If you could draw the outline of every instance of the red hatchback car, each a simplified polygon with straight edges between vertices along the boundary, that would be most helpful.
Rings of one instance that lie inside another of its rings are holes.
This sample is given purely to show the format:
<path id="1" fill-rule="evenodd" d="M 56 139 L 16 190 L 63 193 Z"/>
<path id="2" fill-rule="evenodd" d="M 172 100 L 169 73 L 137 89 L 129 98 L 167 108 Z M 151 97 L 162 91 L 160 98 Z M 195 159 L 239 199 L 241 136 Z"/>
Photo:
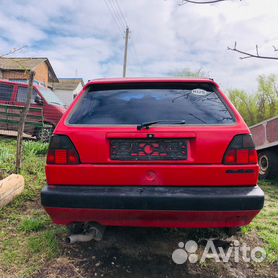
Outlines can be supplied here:
<path id="1" fill-rule="evenodd" d="M 257 155 L 249 129 L 238 112 L 212 79 L 126 79 L 100 79 L 88 83 L 65 114 L 55 130 L 50 145 L 47 158 L 46 172 L 48 185 L 42 190 L 41 196 L 42 204 L 55 223 L 70 226 L 85 223 L 96 223 L 109 226 L 175 227 L 189 228 L 238 227 L 249 224 L 262 208 L 264 201 L 264 194 L 257 184 L 259 167 L 257 161 Z"/>

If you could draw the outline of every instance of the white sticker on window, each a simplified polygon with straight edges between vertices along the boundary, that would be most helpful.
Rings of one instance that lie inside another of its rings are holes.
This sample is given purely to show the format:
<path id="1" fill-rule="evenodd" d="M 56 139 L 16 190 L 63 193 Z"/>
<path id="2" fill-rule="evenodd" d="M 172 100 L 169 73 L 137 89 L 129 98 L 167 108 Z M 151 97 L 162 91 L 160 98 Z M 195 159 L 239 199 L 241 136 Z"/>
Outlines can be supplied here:
<path id="1" fill-rule="evenodd" d="M 205 96 L 208 95 L 209 92 L 205 91 L 207 90 L 199 89 L 194 89 L 192 90 L 192 94 L 193 94 L 201 96 Z"/>

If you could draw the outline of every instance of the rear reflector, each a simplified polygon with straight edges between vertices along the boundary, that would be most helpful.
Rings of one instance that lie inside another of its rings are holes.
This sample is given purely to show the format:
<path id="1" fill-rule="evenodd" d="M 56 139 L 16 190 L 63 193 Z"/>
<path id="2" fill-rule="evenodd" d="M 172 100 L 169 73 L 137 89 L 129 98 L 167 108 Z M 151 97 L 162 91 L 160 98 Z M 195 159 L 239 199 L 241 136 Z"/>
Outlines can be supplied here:
<path id="1" fill-rule="evenodd" d="M 66 136 L 62 135 L 54 135 L 51 139 L 47 157 L 47 164 L 58 164 L 62 165 L 69 164 L 79 164 L 80 162 L 78 153 L 70 139 Z"/>
<path id="2" fill-rule="evenodd" d="M 227 150 L 224 156 L 223 163 L 226 164 L 255 164 L 258 162 L 257 153 L 255 149 L 255 146 L 252 138 L 251 135 L 246 134 L 244 135 L 238 135 L 234 137 Z"/>

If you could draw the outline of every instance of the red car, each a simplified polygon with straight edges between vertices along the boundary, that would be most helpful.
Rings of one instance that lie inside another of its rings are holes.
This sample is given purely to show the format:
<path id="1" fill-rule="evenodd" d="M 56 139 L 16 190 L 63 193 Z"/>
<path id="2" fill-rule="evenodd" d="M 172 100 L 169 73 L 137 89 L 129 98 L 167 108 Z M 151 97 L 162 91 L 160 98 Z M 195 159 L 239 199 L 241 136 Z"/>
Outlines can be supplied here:
<path id="1" fill-rule="evenodd" d="M 216 83 L 209 79 L 125 79 L 99 79 L 88 83 L 65 114 L 55 130 L 50 145 L 47 158 L 46 172 L 48 185 L 42 190 L 41 196 L 42 204 L 54 223 L 71 226 L 87 223 L 96 223 L 106 226 L 176 227 L 189 228 L 239 227 L 249 224 L 262 208 L 264 201 L 264 194 L 257 184 L 259 169 L 255 147 L 249 130 L 242 118 Z"/>
<path id="2" fill-rule="evenodd" d="M 59 99 L 51 90 L 45 87 L 37 85 L 34 85 L 30 108 L 36 108 L 43 113 L 38 118 L 39 112 L 33 112 L 32 109 L 29 111 L 28 116 L 35 118 L 33 125 L 25 125 L 25 132 L 40 139 L 49 137 L 49 132 L 52 132 L 66 110 L 63 103 Z M 28 86 L 27 84 L 2 80 L 0 80 L 0 129 L 17 131 L 20 111 L 19 108 L 23 108 L 27 100 Z M 40 125 L 39 129 L 35 124 L 36 121 L 39 122 L 43 121 L 46 127 L 45 130 Z"/>

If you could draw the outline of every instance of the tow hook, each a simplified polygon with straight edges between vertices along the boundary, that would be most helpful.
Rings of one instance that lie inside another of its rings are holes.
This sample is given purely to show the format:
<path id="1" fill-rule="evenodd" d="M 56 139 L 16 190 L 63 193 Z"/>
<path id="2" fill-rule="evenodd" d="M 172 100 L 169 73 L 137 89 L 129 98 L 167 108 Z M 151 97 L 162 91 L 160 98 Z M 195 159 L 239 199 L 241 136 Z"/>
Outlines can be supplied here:
<path id="1" fill-rule="evenodd" d="M 87 225 L 86 229 L 84 229 L 84 233 L 77 234 L 73 234 L 71 235 L 66 238 L 66 243 L 73 244 L 71 243 L 80 242 L 87 242 L 93 240 L 98 241 L 102 240 L 105 228 L 105 227 L 96 223 L 92 223 Z"/>

